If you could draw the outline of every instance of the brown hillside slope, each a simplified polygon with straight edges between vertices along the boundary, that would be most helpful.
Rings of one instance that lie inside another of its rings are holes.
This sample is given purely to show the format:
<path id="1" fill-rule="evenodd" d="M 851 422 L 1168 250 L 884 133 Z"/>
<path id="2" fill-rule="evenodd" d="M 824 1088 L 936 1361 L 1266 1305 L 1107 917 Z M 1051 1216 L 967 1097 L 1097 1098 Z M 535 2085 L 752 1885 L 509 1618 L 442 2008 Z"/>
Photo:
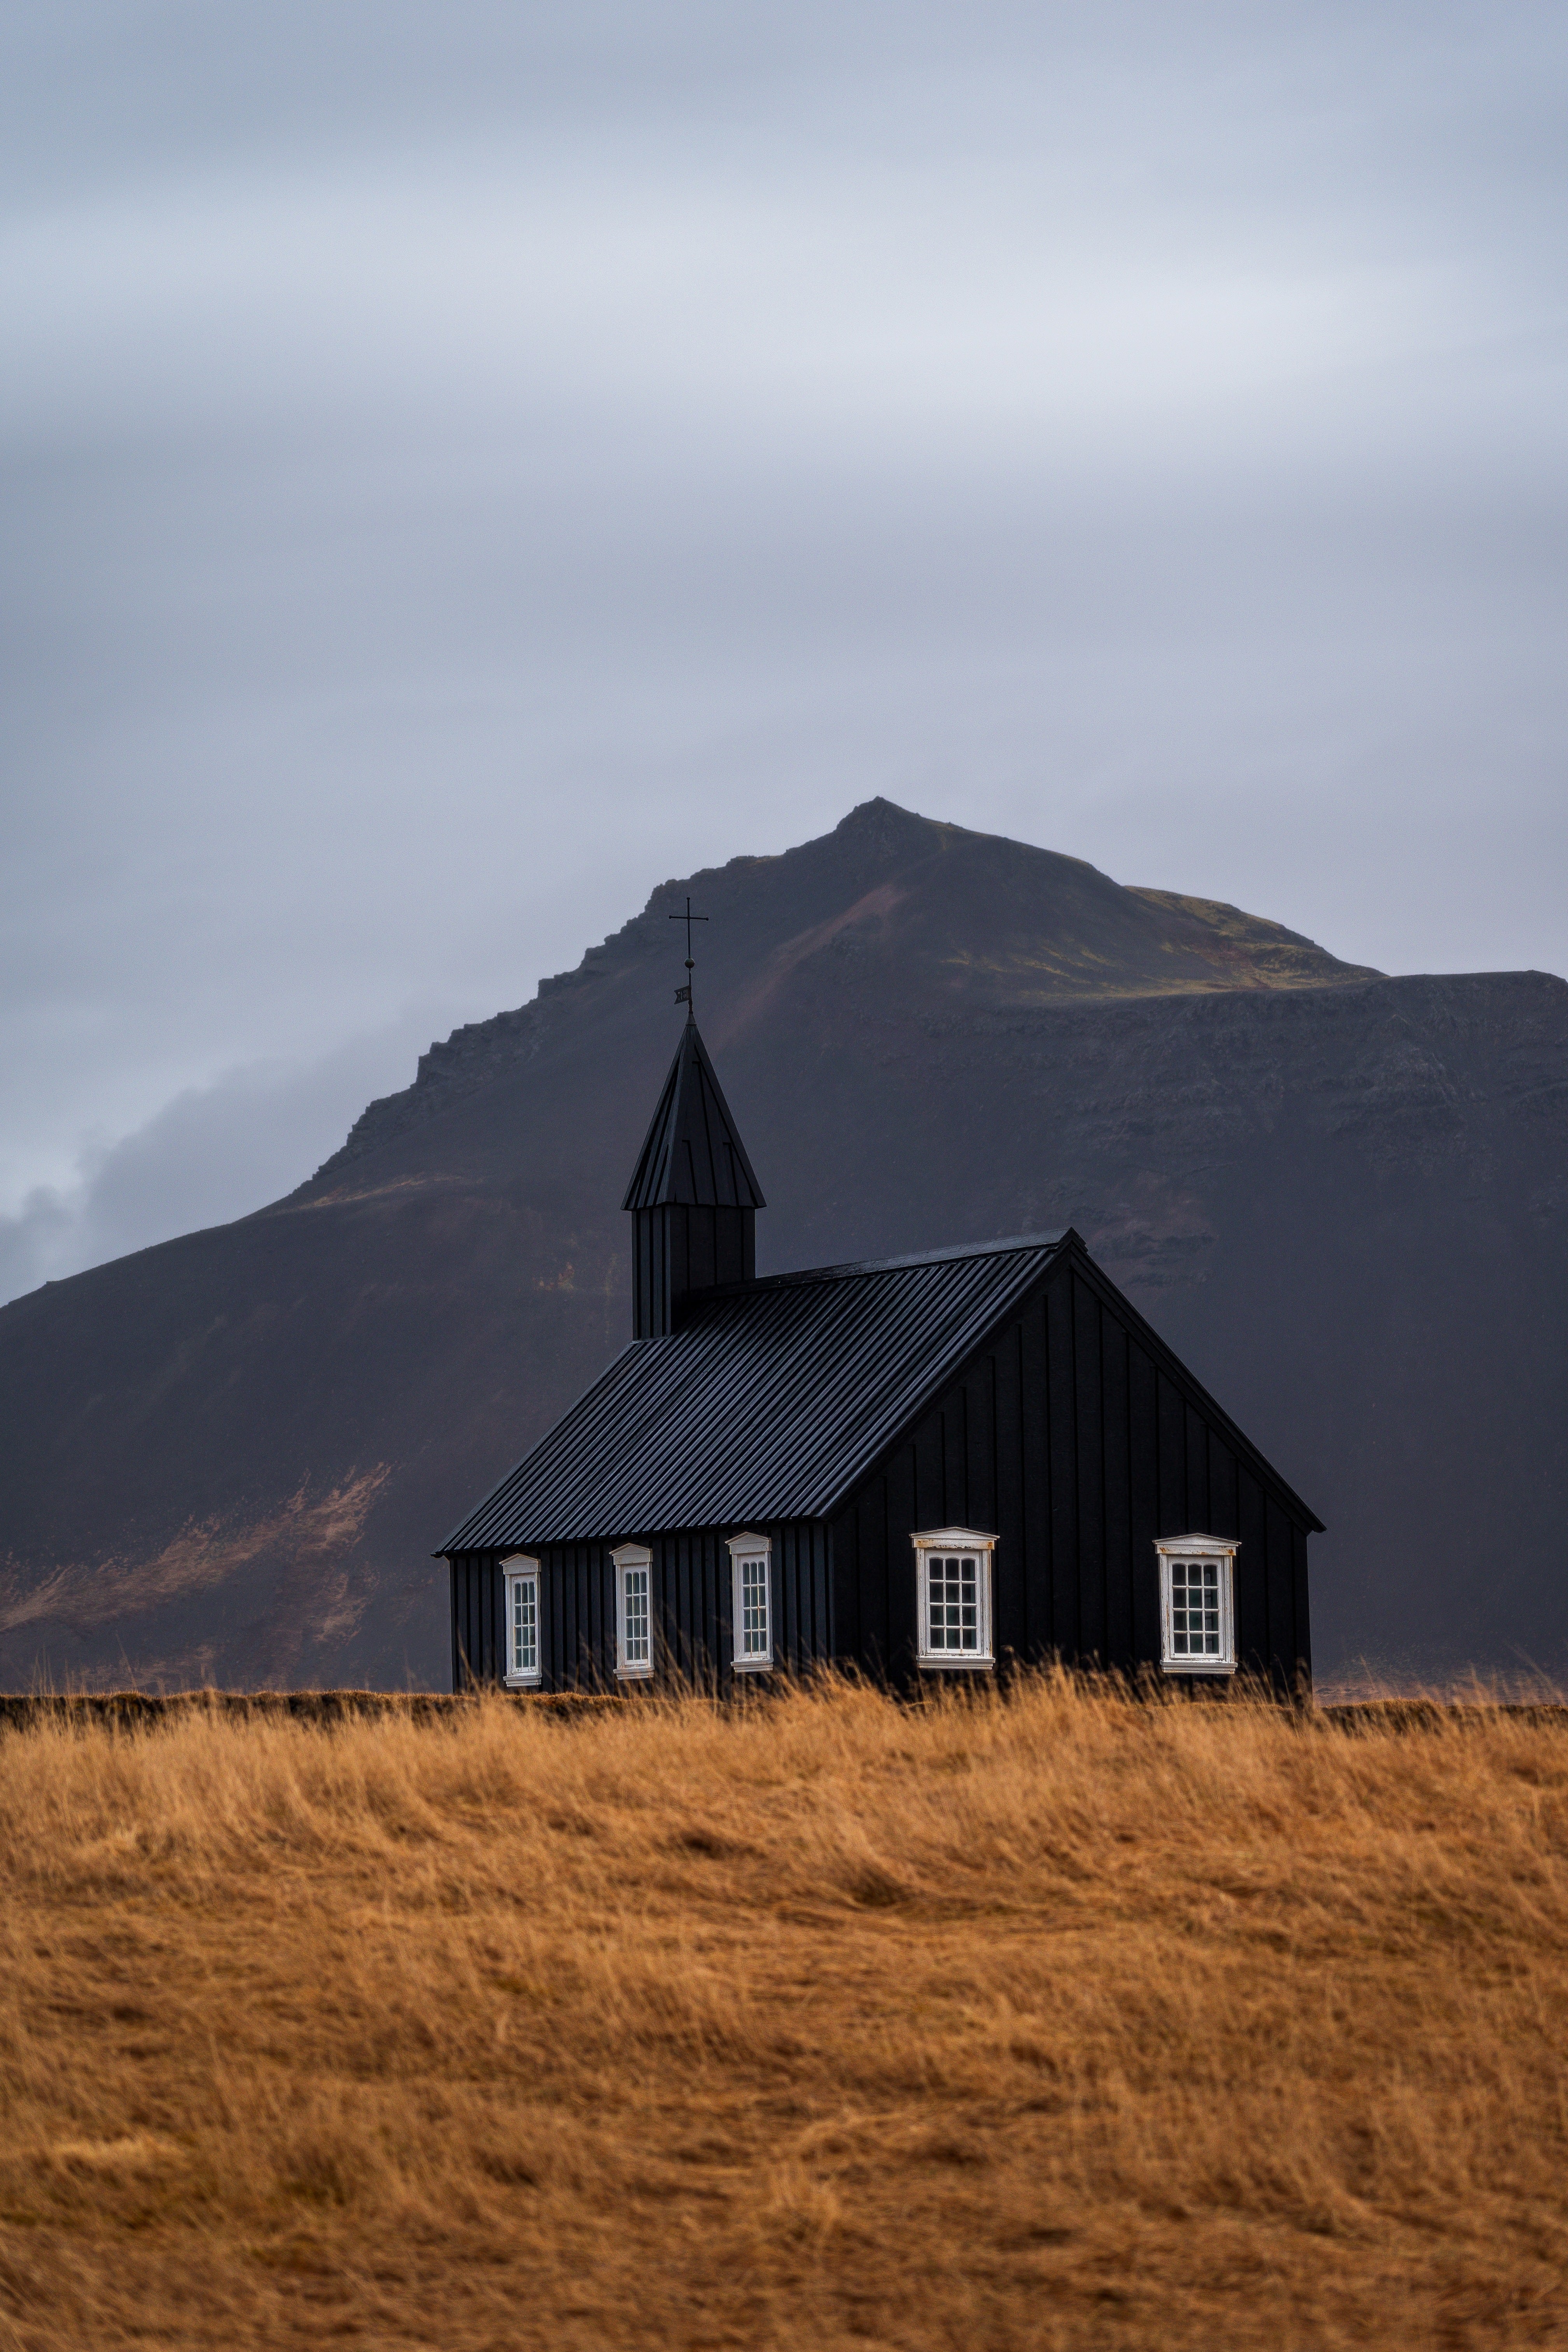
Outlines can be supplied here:
<path id="1" fill-rule="evenodd" d="M 696 1704 L 621 1705 L 575 1725 L 494 1702 L 437 1729 L 385 1719 L 334 1731 L 192 1717 L 142 1737 L 37 1732 L 0 1737 L 0 2340 L 20 2351 L 310 2346 L 847 2347 L 1512 2346 L 1561 2344 L 1568 2236 L 1568 1735 L 1490 1711 L 1355 1736 L 1243 1704 L 1146 1706 L 1044 1678 L 1013 1696 L 910 1709 L 841 1689 L 721 1715 Z"/>
<path id="2" fill-rule="evenodd" d="M 676 1040 L 681 933 L 668 918 L 689 890 L 705 912 L 697 1009 L 770 1206 L 757 1222 L 762 1272 L 1071 1224 L 1330 1528 L 1313 1546 L 1313 1635 L 1322 1660 L 1416 1652 L 1419 1671 L 1568 1659 L 1568 984 L 1537 974 L 1384 980 L 1237 909 L 1121 887 L 1081 862 L 911 814 L 868 802 L 820 841 L 659 886 L 642 912 L 530 1003 L 433 1047 L 414 1087 L 370 1108 L 318 1177 L 268 1211 L 56 1284 L 0 1310 L 0 1686 L 61 1682 L 445 1684 L 450 1670 L 446 1595 L 431 1549 L 623 1346 L 630 1331 L 627 1223 L 617 1207 Z"/>

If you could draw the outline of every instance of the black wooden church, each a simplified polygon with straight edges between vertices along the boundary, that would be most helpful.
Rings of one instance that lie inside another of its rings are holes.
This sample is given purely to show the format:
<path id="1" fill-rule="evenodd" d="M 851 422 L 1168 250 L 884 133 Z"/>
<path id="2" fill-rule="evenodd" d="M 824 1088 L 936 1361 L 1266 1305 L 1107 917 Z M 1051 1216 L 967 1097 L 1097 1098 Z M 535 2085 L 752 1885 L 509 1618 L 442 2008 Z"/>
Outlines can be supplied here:
<path id="1" fill-rule="evenodd" d="M 479 1679 L 544 1690 L 601 1686 L 671 1672 L 711 1685 L 837 1660 L 907 1685 L 929 1675 L 993 1672 L 1011 1660 L 1062 1659 L 1192 1677 L 1252 1671 L 1289 1690 L 1310 1675 L 1307 1538 L 1322 1526 L 1104 1274 L 1073 1230 L 756 1278 L 753 1226 L 764 1198 L 689 1013 L 624 1203 L 634 1221 L 634 1338 L 595 1385 L 448 1538 L 455 1687 Z"/>

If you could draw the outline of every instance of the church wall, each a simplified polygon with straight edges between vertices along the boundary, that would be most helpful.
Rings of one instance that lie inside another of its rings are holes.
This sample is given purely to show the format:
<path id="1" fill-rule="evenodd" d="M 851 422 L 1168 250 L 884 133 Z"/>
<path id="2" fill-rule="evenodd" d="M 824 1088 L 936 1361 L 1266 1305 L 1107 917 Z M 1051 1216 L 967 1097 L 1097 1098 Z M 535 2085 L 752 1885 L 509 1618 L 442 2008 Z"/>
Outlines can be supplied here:
<path id="1" fill-rule="evenodd" d="M 726 1538 L 743 1530 L 737 1526 L 660 1535 L 630 1531 L 616 1542 L 646 1542 L 652 1554 L 652 1591 L 658 1672 L 706 1688 L 727 1687 L 734 1681 L 731 1573 Z M 609 1543 L 539 1547 L 542 1674 L 543 1690 L 615 1688 L 615 1570 Z M 802 1675 L 834 1653 L 829 1530 L 820 1522 L 752 1523 L 747 1530 L 770 1536 L 775 1667 Z M 456 1555 L 451 1563 L 454 1689 L 504 1679 L 505 1554 Z"/>
<path id="2" fill-rule="evenodd" d="M 678 1327 L 683 1304 L 693 1292 L 752 1280 L 755 1270 L 754 1210 L 734 1207 L 675 1204 L 637 1210 L 634 1213 L 633 1255 L 634 1332 L 637 1338 L 664 1334 Z"/>
<path id="3" fill-rule="evenodd" d="M 1240 1539 L 1236 1572 L 1237 1658 L 1288 1690 L 1310 1661 L 1305 1525 L 1204 1404 L 1199 1393 L 1114 1289 L 1078 1262 L 1052 1271 L 856 1492 L 834 1526 L 835 1614 L 841 1654 L 902 1682 L 917 1672 L 913 1532 L 956 1525 L 999 1537 L 993 1565 L 994 1634 L 998 1659 L 1061 1657 L 1130 1671 L 1161 1654 L 1156 1538 L 1199 1533 Z"/>

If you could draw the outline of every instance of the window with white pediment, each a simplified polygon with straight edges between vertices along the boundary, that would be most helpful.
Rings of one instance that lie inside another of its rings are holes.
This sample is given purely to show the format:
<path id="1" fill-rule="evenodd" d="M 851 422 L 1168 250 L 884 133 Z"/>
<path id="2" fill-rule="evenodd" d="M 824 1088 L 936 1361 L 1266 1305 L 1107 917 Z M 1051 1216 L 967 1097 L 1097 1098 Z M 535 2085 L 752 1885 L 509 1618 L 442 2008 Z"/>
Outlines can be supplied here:
<path id="1" fill-rule="evenodd" d="M 991 1667 L 994 1663 L 992 1624 L 992 1571 L 995 1536 L 969 1529 L 950 1528 L 913 1535 L 917 1581 L 918 1657 L 921 1666 L 958 1668 Z"/>
<path id="2" fill-rule="evenodd" d="M 1165 1673 L 1225 1675 L 1236 1672 L 1234 1577 L 1238 1543 L 1198 1534 L 1156 1542 L 1161 1585 L 1162 1665 Z"/>

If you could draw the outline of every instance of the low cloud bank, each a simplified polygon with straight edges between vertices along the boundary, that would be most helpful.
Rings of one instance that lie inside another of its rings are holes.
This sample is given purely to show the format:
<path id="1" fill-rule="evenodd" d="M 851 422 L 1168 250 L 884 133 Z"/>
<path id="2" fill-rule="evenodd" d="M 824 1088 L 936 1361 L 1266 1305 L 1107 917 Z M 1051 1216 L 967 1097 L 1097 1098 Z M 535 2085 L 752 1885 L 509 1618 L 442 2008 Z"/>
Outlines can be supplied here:
<path id="1" fill-rule="evenodd" d="M 208 1086 L 184 1089 L 139 1129 L 111 1144 L 84 1149 L 74 1185 L 34 1188 L 16 1213 L 0 1217 L 0 1298 L 9 1300 L 39 1286 L 164 1240 L 245 1215 L 295 1189 L 339 1146 L 366 1101 L 410 1083 L 416 1057 L 438 1025 L 427 1013 L 408 1015 L 385 1031 L 351 1040 L 331 1055 L 307 1065 L 261 1063 L 231 1069 Z"/>

